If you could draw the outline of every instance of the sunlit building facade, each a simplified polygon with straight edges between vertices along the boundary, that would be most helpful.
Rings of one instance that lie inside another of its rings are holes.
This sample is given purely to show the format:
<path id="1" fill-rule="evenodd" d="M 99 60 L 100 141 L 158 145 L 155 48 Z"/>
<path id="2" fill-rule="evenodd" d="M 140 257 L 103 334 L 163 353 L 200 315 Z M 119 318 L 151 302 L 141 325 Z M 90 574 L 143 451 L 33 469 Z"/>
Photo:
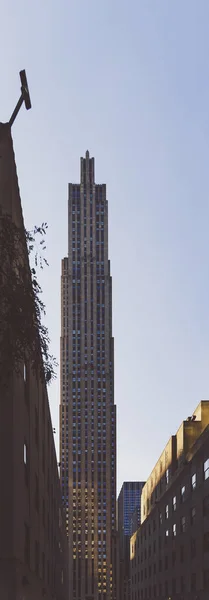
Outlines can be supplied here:
<path id="1" fill-rule="evenodd" d="M 164 599 L 181 600 L 208 600 L 209 596 L 209 401 L 201 401 L 192 415 L 187 418 L 180 426 L 176 434 L 172 436 L 163 451 L 143 488 L 141 502 L 141 526 L 131 538 L 130 545 L 130 570 L 131 600 L 160 600 Z"/>
<path id="2" fill-rule="evenodd" d="M 68 257 L 62 260 L 61 295 L 61 394 L 60 419 L 60 450 L 62 498 L 66 513 L 66 523 L 69 545 L 70 599 L 75 600 L 84 600 L 88 598 L 94 600 L 115 600 L 116 530 L 116 409 L 114 403 L 114 346 L 112 334 L 112 285 L 108 255 L 108 205 L 106 197 L 106 184 L 95 185 L 94 170 L 94 158 L 90 158 L 87 150 L 85 158 L 81 158 L 80 184 L 69 184 L 68 213 Z"/>

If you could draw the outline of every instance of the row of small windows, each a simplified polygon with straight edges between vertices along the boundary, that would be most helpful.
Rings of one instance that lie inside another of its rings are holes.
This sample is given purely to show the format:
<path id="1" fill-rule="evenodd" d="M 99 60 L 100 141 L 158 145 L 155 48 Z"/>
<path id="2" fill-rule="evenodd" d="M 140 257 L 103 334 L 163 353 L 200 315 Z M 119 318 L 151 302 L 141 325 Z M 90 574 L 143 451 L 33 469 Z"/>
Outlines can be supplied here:
<path id="1" fill-rule="evenodd" d="M 209 478 L 209 459 L 206 459 L 203 464 L 203 475 L 205 481 Z M 191 489 L 193 492 L 196 488 L 197 484 L 197 477 L 196 473 L 193 473 L 191 477 Z M 183 484 L 180 490 L 180 496 L 181 502 L 184 502 L 186 498 L 186 486 L 184 485 Z M 175 495 L 172 499 L 172 505 L 173 511 L 175 511 L 177 507 L 177 500 Z M 169 510 L 168 505 L 166 505 L 165 510 L 165 517 L 168 518 L 169 514 Z M 147 500 L 147 509 L 149 509 L 149 497 Z M 144 507 L 144 516 L 146 512 L 145 504 Z"/>
<path id="2" fill-rule="evenodd" d="M 171 582 L 165 581 L 165 584 L 159 583 L 158 587 L 155 583 L 153 586 L 149 585 L 145 590 L 133 590 L 131 596 L 132 600 L 149 600 L 149 598 L 161 598 L 164 593 L 163 598 L 172 598 L 172 594 L 176 594 L 178 587 L 182 594 L 186 593 L 186 582 L 183 574 L 179 579 L 173 577 Z M 209 569 L 207 568 L 202 571 L 203 587 L 204 590 L 209 590 Z M 190 575 L 189 591 L 195 592 L 197 588 L 197 576 L 195 572 Z M 136 578 L 132 577 L 132 584 L 137 583 Z M 145 578 L 147 580 L 147 574 Z M 164 569 L 167 571 L 167 568 Z M 180 597 L 183 598 L 183 596 Z"/>
<path id="3" fill-rule="evenodd" d="M 165 544 L 170 535 L 175 538 L 178 533 L 184 534 L 189 527 L 193 526 L 196 522 L 196 508 L 197 507 L 193 506 L 190 511 L 190 517 L 186 517 L 185 515 L 181 516 L 178 523 L 173 523 L 171 529 L 167 528 L 165 531 Z M 203 501 L 203 517 L 209 517 L 209 496 L 206 496 Z M 203 543 L 204 547 L 204 551 L 209 551 L 209 531 L 204 536 L 204 541 Z M 146 561 L 147 556 L 151 556 L 152 549 L 150 544 L 148 551 L 145 547 L 144 553 L 141 553 L 141 562 L 143 562 L 143 556 Z M 153 552 L 155 555 L 156 549 L 156 540 L 154 540 L 153 547 Z M 138 536 L 138 541 L 137 545 L 139 549 L 140 538 Z M 158 541 L 160 548 L 161 546 L 161 536 Z M 132 543 L 132 554 L 134 551 L 134 546 Z"/>
<path id="4" fill-rule="evenodd" d="M 157 572 L 160 573 L 163 571 L 167 571 L 169 567 L 173 567 L 179 562 L 183 564 L 188 556 L 188 550 L 192 559 L 196 558 L 197 549 L 196 538 L 191 538 L 189 547 L 186 553 L 186 549 L 183 544 L 179 547 L 179 551 L 173 550 L 170 555 L 165 555 L 164 559 L 160 558 L 158 561 L 151 564 L 147 567 L 143 568 L 136 573 L 132 575 L 132 583 L 136 582 L 137 578 L 141 582 L 148 577 L 150 577 Z M 207 553 L 209 552 L 209 533 L 205 533 L 203 540 L 203 551 Z"/>

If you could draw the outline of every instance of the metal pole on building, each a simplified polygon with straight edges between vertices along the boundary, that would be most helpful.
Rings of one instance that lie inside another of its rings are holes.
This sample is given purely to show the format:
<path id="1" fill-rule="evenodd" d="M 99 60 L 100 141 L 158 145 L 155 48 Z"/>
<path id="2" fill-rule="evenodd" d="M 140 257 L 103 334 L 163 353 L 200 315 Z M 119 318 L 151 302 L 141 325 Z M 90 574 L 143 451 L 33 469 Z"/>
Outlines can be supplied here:
<path id="1" fill-rule="evenodd" d="M 12 126 L 23 103 L 25 103 L 25 106 L 27 110 L 31 109 L 31 103 L 29 91 L 26 74 L 25 70 L 21 70 L 19 74 L 20 75 L 21 85 L 21 95 L 13 112 L 9 121 L 10 126 Z"/>

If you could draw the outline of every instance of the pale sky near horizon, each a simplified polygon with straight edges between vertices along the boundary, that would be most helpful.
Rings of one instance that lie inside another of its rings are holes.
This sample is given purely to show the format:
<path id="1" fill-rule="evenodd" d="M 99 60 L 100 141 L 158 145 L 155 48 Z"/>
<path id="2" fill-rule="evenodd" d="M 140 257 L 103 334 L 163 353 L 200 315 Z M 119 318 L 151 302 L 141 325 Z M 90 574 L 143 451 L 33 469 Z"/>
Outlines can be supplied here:
<path id="1" fill-rule="evenodd" d="M 13 127 L 13 139 L 25 222 L 27 229 L 44 221 L 48 221 L 47 256 L 50 266 L 40 275 L 53 354 L 59 358 L 60 314 L 60 282 L 61 260 L 67 253 L 67 182 L 79 182 L 80 158 L 88 148 L 96 163 L 96 183 L 106 182 L 109 205 L 109 254 L 113 279 L 113 332 L 115 339 L 115 401 L 117 405 L 118 490 L 126 480 L 143 480 L 147 478 L 169 437 L 176 431 L 182 420 L 191 414 L 200 400 L 209 398 L 209 93 L 209 0 L 67 0 L 35 0 L 0 0 L 1 35 L 0 40 L 0 121 L 8 121 L 19 95 L 19 70 L 26 68 L 33 109 L 27 113 L 23 107 Z M 50 405 L 58 443 L 59 377 L 49 388 Z"/>

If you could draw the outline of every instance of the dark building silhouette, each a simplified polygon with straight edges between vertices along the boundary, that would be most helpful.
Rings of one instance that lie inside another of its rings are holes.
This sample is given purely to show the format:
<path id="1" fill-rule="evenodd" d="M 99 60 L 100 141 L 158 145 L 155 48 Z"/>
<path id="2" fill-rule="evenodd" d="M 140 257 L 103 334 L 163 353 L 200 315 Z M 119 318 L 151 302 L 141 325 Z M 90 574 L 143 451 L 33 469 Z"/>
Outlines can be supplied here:
<path id="1" fill-rule="evenodd" d="M 131 600 L 162 600 L 170 598 L 174 600 L 208 600 L 209 596 L 209 401 L 201 401 L 192 416 L 182 423 L 178 431 L 169 441 L 146 483 L 142 491 L 141 510 L 142 524 L 136 533 L 132 536 L 130 544 L 131 558 Z"/>
<path id="2" fill-rule="evenodd" d="M 99 185 L 95 183 L 94 168 L 94 158 L 90 158 L 87 150 L 85 158 L 81 158 L 80 184 L 69 183 L 68 216 L 68 257 L 62 260 L 61 295 L 62 326 L 61 337 L 61 379 L 60 442 L 61 480 L 63 502 L 66 510 L 66 522 L 69 544 L 70 597 L 74 600 L 85 600 L 88 596 L 95 600 L 116 600 L 116 583 L 115 574 L 117 559 L 116 514 L 116 408 L 114 404 L 114 349 L 112 333 L 112 284 L 108 254 L 108 207 L 105 184 Z"/>
<path id="3" fill-rule="evenodd" d="M 120 574 L 119 578 L 120 592 L 120 600 L 128 600 L 130 596 L 130 538 L 133 531 L 133 522 L 135 527 L 134 532 L 138 529 L 141 519 L 141 495 L 144 482 L 124 482 L 118 497 L 117 506 L 118 504 L 118 527 L 119 549 L 119 554 Z"/>
<path id="4" fill-rule="evenodd" d="M 40 377 L 32 372 L 30 363 L 26 361 L 20 367 L 20 374 L 12 373 L 4 386 L 0 383 L 0 553 L 0 600 L 68 600 L 67 541 L 62 506 L 60 485 L 51 419 L 46 387 Z M 14 224 L 23 230 L 24 225 L 10 128 L 8 124 L 0 125 L 0 228 L 2 218 L 6 213 Z M 2 347 L 0 330 L 0 361 L 4 351 Z"/>

